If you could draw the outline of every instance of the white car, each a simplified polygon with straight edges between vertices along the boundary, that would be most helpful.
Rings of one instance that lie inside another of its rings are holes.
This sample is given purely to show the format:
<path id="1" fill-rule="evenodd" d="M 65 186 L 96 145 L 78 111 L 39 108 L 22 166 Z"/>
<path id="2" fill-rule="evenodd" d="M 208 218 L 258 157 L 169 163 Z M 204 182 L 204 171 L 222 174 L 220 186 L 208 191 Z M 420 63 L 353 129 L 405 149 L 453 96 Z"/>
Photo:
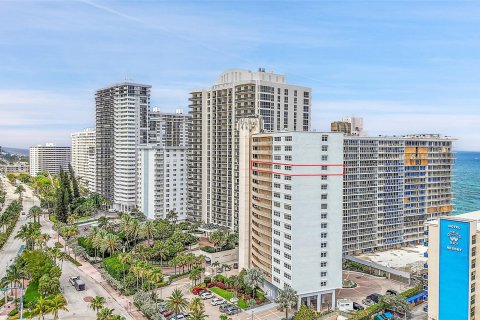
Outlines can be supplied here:
<path id="1" fill-rule="evenodd" d="M 230 300 L 230 302 L 235 304 L 236 303 L 239 301 L 238 298 L 232 297 Z"/>
<path id="2" fill-rule="evenodd" d="M 204 300 L 213 298 L 213 294 L 211 292 L 207 291 L 208 292 L 202 292 L 204 293 L 200 294 L 200 297 Z"/>
<path id="3" fill-rule="evenodd" d="M 225 303 L 226 301 L 225 299 L 219 298 L 214 298 L 211 300 L 211 304 L 214 306 L 221 305 Z"/>

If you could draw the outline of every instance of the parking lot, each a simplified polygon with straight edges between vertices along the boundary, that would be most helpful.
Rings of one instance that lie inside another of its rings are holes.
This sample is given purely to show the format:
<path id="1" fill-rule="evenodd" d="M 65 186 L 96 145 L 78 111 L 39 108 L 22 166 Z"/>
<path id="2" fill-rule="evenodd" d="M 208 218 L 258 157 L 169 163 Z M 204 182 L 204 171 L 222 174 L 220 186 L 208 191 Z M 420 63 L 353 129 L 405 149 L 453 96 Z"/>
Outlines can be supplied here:
<path id="1" fill-rule="evenodd" d="M 185 297 L 190 301 L 193 297 L 197 297 L 190 291 L 191 287 L 190 279 L 182 279 L 167 287 L 162 288 L 162 291 L 158 293 L 165 299 L 172 294 L 173 290 L 177 289 L 181 290 Z M 274 304 L 270 304 L 258 307 L 253 310 L 253 318 L 259 320 L 274 320 L 281 318 L 284 313 L 277 310 Z M 209 300 L 204 300 L 206 314 L 209 316 L 209 319 L 219 319 L 221 314 L 219 306 L 212 306 L 211 299 L 207 299 Z M 228 317 L 234 320 L 243 320 L 252 319 L 252 310 L 242 311 L 241 312 Z M 214 293 L 213 296 L 217 297 Z"/>
<path id="2" fill-rule="evenodd" d="M 362 301 L 369 295 L 374 293 L 378 293 L 384 295 L 388 289 L 392 289 L 398 292 L 402 292 L 412 287 L 399 282 L 383 278 L 368 275 L 361 273 L 356 272 L 344 271 L 343 274 L 343 280 L 350 280 L 354 281 L 358 285 L 354 288 L 346 289 L 341 289 L 337 290 L 337 299 L 343 298 L 352 299 L 353 301 L 365 306 L 365 305 Z"/>

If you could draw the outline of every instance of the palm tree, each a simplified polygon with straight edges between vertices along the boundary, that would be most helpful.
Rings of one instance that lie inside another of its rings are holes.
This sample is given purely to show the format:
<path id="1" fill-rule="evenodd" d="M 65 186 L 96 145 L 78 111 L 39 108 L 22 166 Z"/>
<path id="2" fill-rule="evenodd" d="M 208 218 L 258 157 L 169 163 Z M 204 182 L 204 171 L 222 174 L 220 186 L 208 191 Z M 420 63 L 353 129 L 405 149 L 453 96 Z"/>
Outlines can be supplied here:
<path id="1" fill-rule="evenodd" d="M 158 286 L 163 280 L 163 274 L 161 269 L 159 268 L 155 268 L 152 270 L 151 277 L 151 281 L 153 281 L 155 290 L 159 289 L 158 288 Z M 156 301 L 157 303 L 157 300 Z"/>
<path id="2" fill-rule="evenodd" d="M 253 293 L 253 298 L 257 297 L 256 296 L 256 292 L 257 288 L 263 285 L 265 279 L 262 271 L 256 268 L 246 270 L 244 278 L 244 282 L 246 286 L 252 289 Z"/>
<path id="3" fill-rule="evenodd" d="M 225 244 L 226 240 L 226 235 L 224 232 L 216 230 L 211 233 L 209 237 L 209 242 L 212 243 L 217 250 L 221 248 Z"/>
<path id="4" fill-rule="evenodd" d="M 279 290 L 277 297 L 275 299 L 275 303 L 277 303 L 280 311 L 285 311 L 285 319 L 288 319 L 288 313 L 292 308 L 292 307 L 296 305 L 298 300 L 297 292 L 291 287 L 285 284 L 283 290 Z"/>
<path id="5" fill-rule="evenodd" d="M 150 220 L 148 221 L 146 221 L 142 226 L 142 233 L 144 234 L 147 239 L 147 242 L 149 246 L 151 243 L 151 239 L 153 240 L 155 233 L 156 230 L 154 221 Z"/>
<path id="6" fill-rule="evenodd" d="M 388 294 L 383 296 L 380 300 L 380 304 L 385 308 L 392 309 L 395 311 L 399 311 L 405 314 L 405 318 L 409 308 L 404 296 L 398 295 Z"/>
<path id="7" fill-rule="evenodd" d="M 99 312 L 104 306 L 106 301 L 104 297 L 100 296 L 95 296 L 97 297 L 93 298 L 92 299 L 90 302 L 89 307 L 96 312 Z"/>
<path id="8" fill-rule="evenodd" d="M 198 311 L 200 310 L 204 310 L 204 305 L 202 300 L 198 297 L 194 297 L 190 302 L 189 307 L 190 312 Z"/>
<path id="9" fill-rule="evenodd" d="M 183 296 L 182 292 L 178 289 L 174 289 L 170 297 L 167 298 L 166 305 L 165 305 L 167 309 L 171 310 L 177 315 L 182 312 L 186 310 L 188 306 L 188 300 Z"/>
<path id="10" fill-rule="evenodd" d="M 194 286 L 196 286 L 197 281 L 201 279 L 201 270 L 199 268 L 195 268 L 191 270 L 189 275 L 189 279 L 193 281 L 194 282 Z"/>
<path id="11" fill-rule="evenodd" d="M 205 320 L 208 316 L 203 309 L 199 310 L 196 310 L 191 312 L 189 316 L 189 319 L 194 320 Z M 198 299 L 197 297 L 196 299 Z"/>
<path id="12" fill-rule="evenodd" d="M 40 217 L 42 213 L 42 209 L 38 206 L 34 206 L 32 207 L 31 207 L 27 216 L 29 219 L 33 219 L 33 222 L 37 222 L 37 218 L 38 219 L 38 223 L 40 223 Z"/>
<path id="13" fill-rule="evenodd" d="M 104 228 L 108 225 L 109 221 L 110 220 L 106 217 L 104 216 L 100 216 L 102 217 L 99 217 L 97 221 L 98 223 L 98 227 L 103 228 Z"/>
<path id="14" fill-rule="evenodd" d="M 123 284 L 125 284 L 126 270 L 126 266 L 131 264 L 133 260 L 133 257 L 131 253 L 121 253 L 118 255 L 118 259 L 121 264 L 122 264 L 123 274 Z"/>
<path id="15" fill-rule="evenodd" d="M 153 245 L 153 249 L 156 257 L 158 257 L 160 260 L 160 265 L 163 265 L 163 260 L 167 258 L 168 256 L 168 251 L 164 241 L 158 241 Z"/>
<path id="16" fill-rule="evenodd" d="M 109 320 L 111 316 L 112 317 L 114 309 L 102 308 L 97 313 L 97 320 Z"/>
<path id="17" fill-rule="evenodd" d="M 66 306 L 67 306 L 67 302 L 64 297 L 60 294 L 56 294 L 53 298 L 50 298 L 47 302 L 49 312 L 53 313 L 54 319 L 54 320 L 58 320 L 59 319 L 58 312 L 61 310 L 65 311 L 69 311 Z"/>
<path id="18" fill-rule="evenodd" d="M 18 185 L 16 188 L 15 192 L 13 193 L 18 194 L 19 194 L 19 198 L 22 198 L 23 191 L 24 192 L 26 191 L 24 187 L 22 186 L 24 185 Z"/>
<path id="19" fill-rule="evenodd" d="M 48 300 L 47 300 L 41 296 L 37 299 L 37 300 L 33 309 L 30 314 L 31 316 L 33 315 L 37 315 L 38 317 L 38 319 L 44 319 L 45 314 L 49 313 L 50 312 L 50 308 L 48 304 Z"/>
<path id="20" fill-rule="evenodd" d="M 171 223 L 176 223 L 178 218 L 178 213 L 174 210 L 172 210 L 168 212 L 166 216 L 167 221 L 169 221 Z"/>
<path id="21" fill-rule="evenodd" d="M 104 246 L 109 254 L 112 255 L 115 251 L 120 245 L 120 240 L 118 236 L 114 234 L 108 233 L 104 239 Z"/>

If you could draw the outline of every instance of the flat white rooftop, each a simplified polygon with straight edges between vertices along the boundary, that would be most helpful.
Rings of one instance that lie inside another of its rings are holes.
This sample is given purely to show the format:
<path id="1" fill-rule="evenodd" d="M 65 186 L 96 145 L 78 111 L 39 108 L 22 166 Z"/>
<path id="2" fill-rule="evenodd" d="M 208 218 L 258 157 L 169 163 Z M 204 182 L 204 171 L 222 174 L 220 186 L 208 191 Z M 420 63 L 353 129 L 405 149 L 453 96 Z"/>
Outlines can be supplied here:
<path id="1" fill-rule="evenodd" d="M 480 231 L 480 210 L 478 211 L 474 211 L 462 214 L 442 217 L 439 218 L 448 218 L 454 220 L 477 221 L 477 230 Z M 437 219 L 426 222 L 426 224 L 434 225 L 438 225 L 438 219 Z"/>
<path id="2" fill-rule="evenodd" d="M 357 258 L 368 261 L 374 262 L 387 267 L 403 271 L 411 272 L 416 272 L 423 268 L 423 264 L 428 260 L 424 257 L 424 253 L 428 250 L 424 245 L 417 245 L 419 246 L 405 247 L 399 249 L 395 249 L 384 251 L 380 251 L 372 253 L 368 253 L 356 256 Z"/>

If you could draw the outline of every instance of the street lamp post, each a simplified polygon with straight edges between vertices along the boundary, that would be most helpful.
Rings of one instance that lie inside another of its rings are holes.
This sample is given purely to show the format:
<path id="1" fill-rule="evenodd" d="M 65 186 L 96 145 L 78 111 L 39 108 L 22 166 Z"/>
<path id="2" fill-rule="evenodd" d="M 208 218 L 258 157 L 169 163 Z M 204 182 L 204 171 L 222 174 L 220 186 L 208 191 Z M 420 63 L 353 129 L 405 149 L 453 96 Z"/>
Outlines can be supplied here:
<path id="1" fill-rule="evenodd" d="M 7 293 L 6 292 L 10 289 L 20 289 L 20 311 L 19 309 L 20 316 L 20 320 L 23 320 L 23 288 L 20 286 L 12 286 L 14 287 L 10 287 L 0 288 L 0 292 L 1 291 L 5 292 L 5 296 L 7 297 Z"/>

